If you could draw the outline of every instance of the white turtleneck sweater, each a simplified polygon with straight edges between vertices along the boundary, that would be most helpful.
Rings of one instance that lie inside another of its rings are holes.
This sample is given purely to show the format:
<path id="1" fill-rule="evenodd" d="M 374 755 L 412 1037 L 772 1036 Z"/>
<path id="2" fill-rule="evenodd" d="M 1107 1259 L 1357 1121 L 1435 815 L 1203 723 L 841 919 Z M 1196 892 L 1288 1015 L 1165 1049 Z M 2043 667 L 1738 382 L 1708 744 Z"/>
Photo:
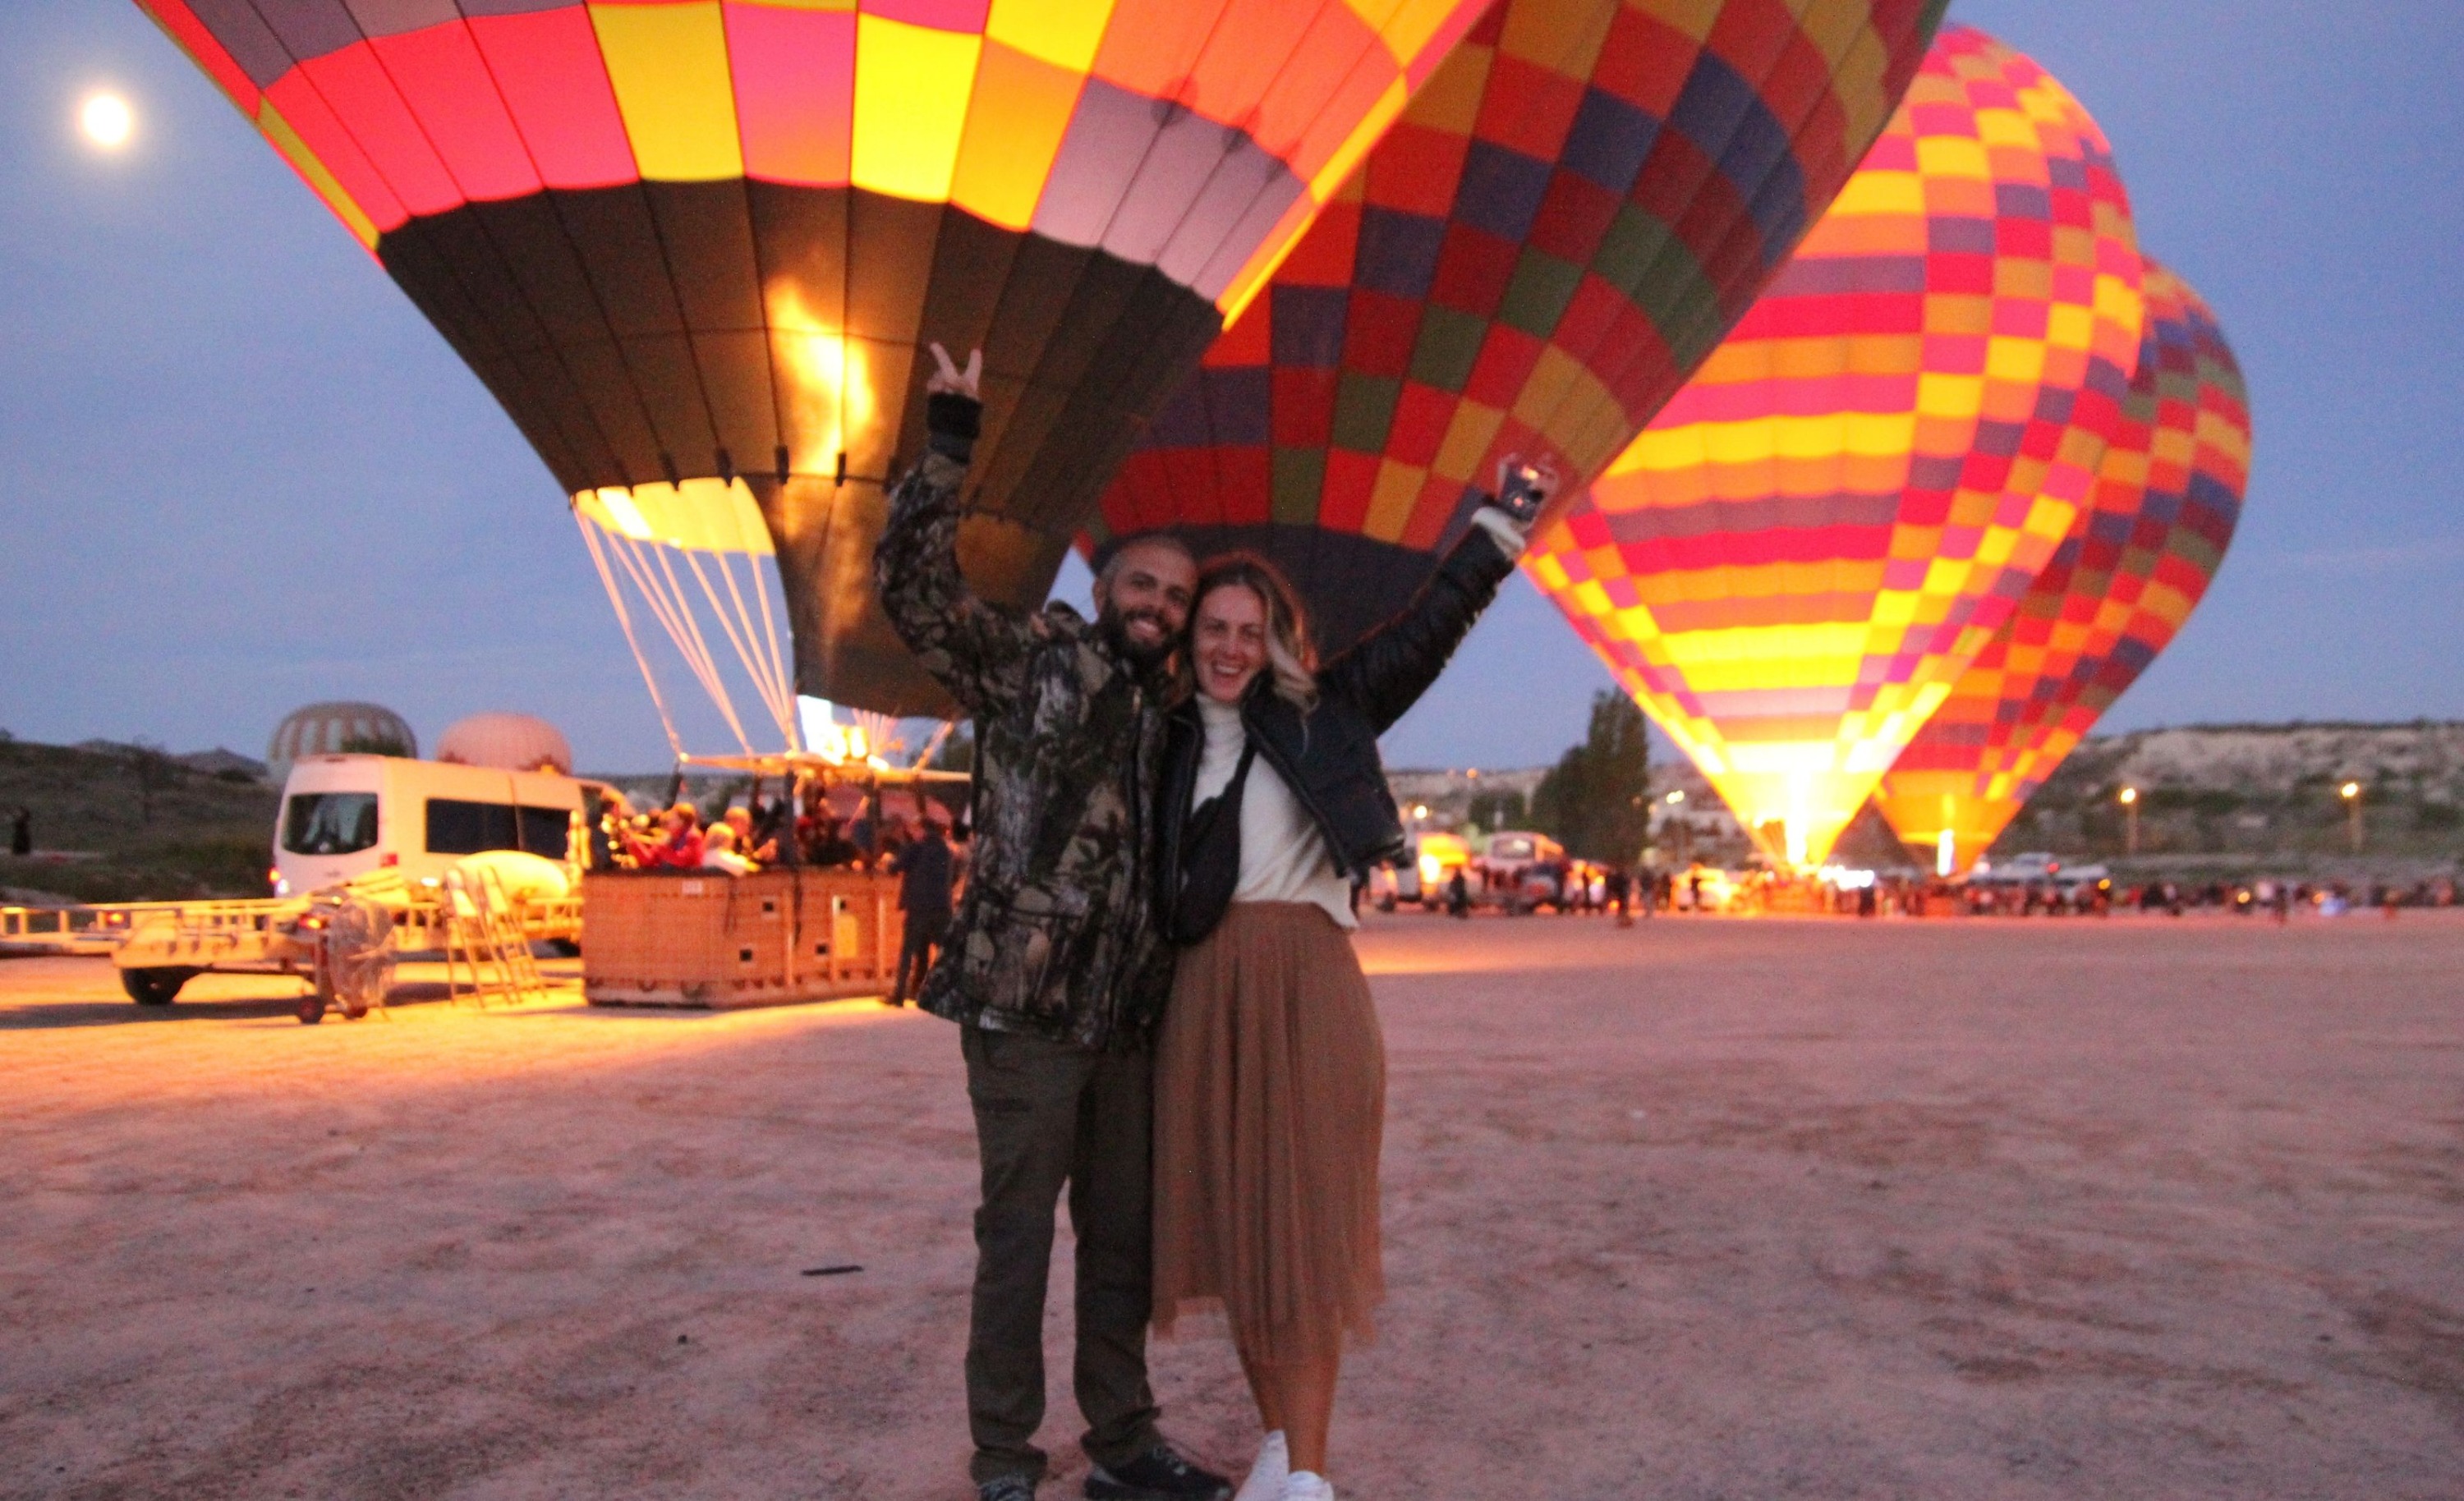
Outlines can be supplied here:
<path id="1" fill-rule="evenodd" d="M 1262 754 L 1254 760 L 1244 787 L 1240 828 L 1241 862 L 1233 902 L 1309 903 L 1320 906 L 1340 927 L 1355 928 L 1349 880 L 1336 866 L 1320 833 L 1273 764 Z M 1200 693 L 1197 699 L 1204 728 L 1204 746 L 1193 794 L 1193 808 L 1222 793 L 1232 779 L 1247 738 L 1237 707 Z"/>

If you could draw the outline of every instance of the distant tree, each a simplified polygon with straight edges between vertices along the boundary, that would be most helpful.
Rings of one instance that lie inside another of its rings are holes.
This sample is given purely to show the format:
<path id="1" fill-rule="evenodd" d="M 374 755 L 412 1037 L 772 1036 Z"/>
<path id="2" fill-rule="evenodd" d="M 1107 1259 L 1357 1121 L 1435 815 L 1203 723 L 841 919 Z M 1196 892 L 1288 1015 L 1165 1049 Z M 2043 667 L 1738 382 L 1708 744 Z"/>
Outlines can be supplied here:
<path id="1" fill-rule="evenodd" d="M 1650 800 L 1647 720 L 1628 696 L 1611 689 L 1595 695 L 1586 741 L 1569 749 L 1536 787 L 1530 799 L 1529 821 L 1562 842 L 1577 858 L 1623 862 L 1636 859 L 1647 838 Z"/>
<path id="2" fill-rule="evenodd" d="M 164 747 L 151 742 L 139 741 L 125 748 L 124 758 L 139 794 L 142 822 L 150 825 L 153 821 L 155 794 L 181 778 L 187 771 L 170 757 Z"/>
<path id="3" fill-rule="evenodd" d="M 1466 822 L 1485 832 L 1523 827 L 1529 820 L 1529 815 L 1526 797 L 1522 793 L 1508 788 L 1478 793 L 1469 799 L 1466 816 Z"/>

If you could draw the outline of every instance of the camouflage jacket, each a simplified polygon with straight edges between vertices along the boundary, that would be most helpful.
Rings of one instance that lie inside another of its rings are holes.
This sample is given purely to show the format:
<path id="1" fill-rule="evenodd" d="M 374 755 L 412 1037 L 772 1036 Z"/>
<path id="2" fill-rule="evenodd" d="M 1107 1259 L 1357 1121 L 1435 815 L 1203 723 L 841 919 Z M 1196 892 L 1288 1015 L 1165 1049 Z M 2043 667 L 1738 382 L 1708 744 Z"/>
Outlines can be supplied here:
<path id="1" fill-rule="evenodd" d="M 1134 1049 L 1148 1042 L 1170 982 L 1171 954 L 1154 931 L 1149 816 L 1162 737 L 1155 691 L 1097 628 L 1064 603 L 1023 617 L 981 600 L 963 582 L 956 553 L 963 463 L 933 450 L 895 486 L 874 561 L 875 587 L 894 630 L 975 721 L 974 859 L 947 943 L 919 997 L 922 1008 L 968 1026 L 1031 1033 L 1091 1049 Z"/>

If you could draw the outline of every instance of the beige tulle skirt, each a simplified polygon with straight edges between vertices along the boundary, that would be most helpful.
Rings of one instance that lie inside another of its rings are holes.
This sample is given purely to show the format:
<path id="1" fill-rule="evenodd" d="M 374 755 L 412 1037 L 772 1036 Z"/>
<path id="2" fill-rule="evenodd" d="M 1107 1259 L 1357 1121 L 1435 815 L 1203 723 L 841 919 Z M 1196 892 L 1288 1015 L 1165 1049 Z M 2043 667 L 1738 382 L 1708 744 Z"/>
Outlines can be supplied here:
<path id="1" fill-rule="evenodd" d="M 1211 936 L 1180 956 L 1158 1044 L 1155 1080 L 1155 1325 L 1166 1335 L 1183 1315 L 1221 1309 L 1243 1354 L 1253 1362 L 1282 1364 L 1323 1358 L 1371 1335 L 1373 1311 L 1383 1295 L 1378 1181 L 1385 1083 L 1383 1042 L 1372 997 L 1347 935 L 1322 909 L 1308 903 L 1235 903 Z"/>

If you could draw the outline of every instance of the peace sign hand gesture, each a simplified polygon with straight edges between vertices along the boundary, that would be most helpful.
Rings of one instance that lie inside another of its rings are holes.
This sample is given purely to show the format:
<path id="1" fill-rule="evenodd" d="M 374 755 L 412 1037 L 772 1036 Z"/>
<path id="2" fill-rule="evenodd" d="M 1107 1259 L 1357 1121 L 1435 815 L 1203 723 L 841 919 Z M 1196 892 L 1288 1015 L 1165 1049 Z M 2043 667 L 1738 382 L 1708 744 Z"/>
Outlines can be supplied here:
<path id="1" fill-rule="evenodd" d="M 966 366 L 961 371 L 941 342 L 934 341 L 929 346 L 937 367 L 927 382 L 927 394 L 957 394 L 972 400 L 980 400 L 979 387 L 983 359 L 980 346 L 972 350 Z"/>
<path id="2" fill-rule="evenodd" d="M 972 351 L 963 371 L 957 366 L 942 344 L 934 341 L 929 347 L 937 368 L 927 380 L 927 412 L 930 442 L 935 450 L 962 465 L 971 462 L 973 446 L 981 430 L 980 379 L 983 361 L 980 347 Z"/>

